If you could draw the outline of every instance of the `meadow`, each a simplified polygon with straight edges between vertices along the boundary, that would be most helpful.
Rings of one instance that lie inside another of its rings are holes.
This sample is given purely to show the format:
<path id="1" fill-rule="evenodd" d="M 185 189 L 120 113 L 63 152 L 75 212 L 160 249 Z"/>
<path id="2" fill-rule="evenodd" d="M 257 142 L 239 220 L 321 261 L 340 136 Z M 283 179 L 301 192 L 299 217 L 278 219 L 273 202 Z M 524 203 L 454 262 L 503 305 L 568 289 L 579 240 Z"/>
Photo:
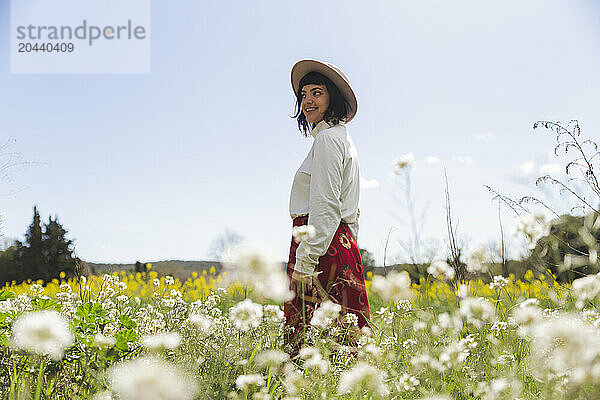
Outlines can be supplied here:
<path id="1" fill-rule="evenodd" d="M 204 273 L 182 282 L 168 276 L 158 277 L 155 272 L 60 280 L 44 285 L 35 282 L 7 285 L 0 294 L 1 398 L 92 399 L 330 399 L 388 398 L 403 399 L 551 399 L 594 398 L 600 389 L 600 316 L 596 297 L 600 287 L 600 278 L 592 276 L 568 285 L 558 284 L 550 273 L 537 277 L 529 271 L 523 281 L 496 276 L 489 284 L 479 280 L 458 283 L 448 272 L 447 265 L 433 264 L 428 278 L 412 284 L 405 273 L 391 273 L 386 276 L 366 276 L 372 317 L 372 330 L 358 329 L 353 318 L 338 316 L 339 309 L 322 305 L 314 314 L 304 347 L 296 358 L 290 359 L 284 345 L 282 304 L 268 300 L 256 290 L 239 283 L 229 283 L 227 277 Z"/>
<path id="2" fill-rule="evenodd" d="M 529 213 L 526 204 L 547 205 L 531 196 L 514 201 L 490 189 L 496 199 L 517 214 L 517 233 L 523 236 L 532 253 L 519 264 L 532 267 L 516 277 L 498 266 L 484 247 L 474 247 L 465 255 L 455 239 L 447 188 L 448 258 L 427 262 L 417 276 L 396 270 L 374 275 L 367 273 L 366 280 L 371 316 L 368 327 L 357 328 L 358 317 L 324 298 L 306 319 L 303 344 L 296 356 L 287 346 L 282 303 L 293 296 L 281 264 L 268 259 L 261 251 L 244 243 L 229 250 L 220 276 L 213 269 L 181 280 L 153 271 L 58 278 L 48 282 L 9 283 L 0 290 L 0 396 L 7 399 L 181 400 L 202 399 L 486 399 L 600 399 L 600 278 L 598 256 L 600 249 L 600 213 L 594 202 L 562 182 L 545 175 L 537 181 L 555 185 L 581 202 L 584 216 L 548 220 L 544 214 Z M 579 125 L 573 120 L 567 127 L 551 122 L 536 123 L 556 133 L 559 145 L 554 150 L 576 151 L 576 158 L 568 163 L 565 171 L 589 186 L 594 199 L 600 198 L 600 185 L 593 162 L 600 157 L 595 142 L 579 139 Z M 408 174 L 414 159 L 410 153 L 395 160 L 396 174 Z M 310 236 L 309 226 L 293 233 L 298 242 Z M 585 143 L 593 147 L 593 155 L 582 150 Z"/>

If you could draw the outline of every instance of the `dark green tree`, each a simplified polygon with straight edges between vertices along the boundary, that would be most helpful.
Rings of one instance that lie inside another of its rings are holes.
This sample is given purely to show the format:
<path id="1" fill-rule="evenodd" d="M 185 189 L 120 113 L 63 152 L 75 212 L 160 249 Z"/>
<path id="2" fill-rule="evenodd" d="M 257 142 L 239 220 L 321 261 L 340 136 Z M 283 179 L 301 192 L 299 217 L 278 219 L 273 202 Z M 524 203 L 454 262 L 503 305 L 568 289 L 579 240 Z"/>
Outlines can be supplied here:
<path id="1" fill-rule="evenodd" d="M 72 252 L 73 241 L 65 237 L 67 232 L 59 222 L 57 217 L 53 218 L 49 217 L 48 223 L 45 226 L 45 231 L 43 235 L 43 254 L 45 258 L 45 263 L 46 271 L 44 271 L 45 275 L 50 279 L 57 277 L 61 271 L 66 273 L 67 277 L 73 276 L 75 268 L 76 262 Z"/>
<path id="2" fill-rule="evenodd" d="M 59 222 L 57 218 L 50 217 L 43 230 L 39 213 L 35 206 L 33 219 L 26 233 L 24 242 L 16 241 L 13 259 L 13 272 L 10 280 L 23 281 L 28 279 L 49 281 L 59 277 L 60 272 L 64 272 L 68 276 L 73 276 L 76 263 L 72 249 L 73 241 L 66 238 L 66 231 Z"/>
<path id="3" fill-rule="evenodd" d="M 15 261 L 17 253 L 17 249 L 15 245 L 13 245 L 0 252 L 0 283 L 5 282 L 10 282 L 18 280 L 19 275 L 17 270 L 15 268 Z"/>
<path id="4" fill-rule="evenodd" d="M 549 234 L 539 239 L 527 260 L 526 264 L 532 266 L 539 272 L 543 272 L 549 269 L 556 276 L 558 281 L 571 282 L 575 279 L 591 274 L 595 274 L 600 270 L 598 261 L 589 255 L 591 250 L 597 248 L 600 243 L 600 229 L 594 228 L 594 221 L 600 217 L 600 213 L 592 213 L 584 217 L 575 216 L 566 214 L 553 221 Z"/>
<path id="5" fill-rule="evenodd" d="M 44 269 L 45 262 L 44 257 L 43 237 L 40 216 L 36 206 L 34 206 L 34 213 L 32 222 L 29 226 L 25 236 L 25 243 L 20 241 L 16 241 L 15 273 L 19 282 L 28 278 L 35 279 L 45 279 L 40 272 Z"/>

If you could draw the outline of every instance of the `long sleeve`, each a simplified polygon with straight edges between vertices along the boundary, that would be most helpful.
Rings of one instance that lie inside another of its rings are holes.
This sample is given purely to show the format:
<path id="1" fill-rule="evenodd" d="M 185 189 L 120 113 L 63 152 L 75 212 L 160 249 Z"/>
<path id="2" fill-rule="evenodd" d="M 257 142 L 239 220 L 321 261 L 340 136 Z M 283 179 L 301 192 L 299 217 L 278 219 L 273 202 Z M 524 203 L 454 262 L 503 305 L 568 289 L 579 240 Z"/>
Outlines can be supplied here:
<path id="1" fill-rule="evenodd" d="M 360 208 L 359 210 L 358 208 L 356 220 L 348 225 L 352 235 L 356 242 L 358 243 L 359 223 Z"/>
<path id="2" fill-rule="evenodd" d="M 309 209 L 309 224 L 315 228 L 315 234 L 313 238 L 301 242 L 297 249 L 295 270 L 306 273 L 313 273 L 320 257 L 325 254 L 340 223 L 342 206 L 341 197 L 345 149 L 342 140 L 337 136 L 323 132 L 316 136 L 313 146 L 313 155 L 310 184 Z"/>

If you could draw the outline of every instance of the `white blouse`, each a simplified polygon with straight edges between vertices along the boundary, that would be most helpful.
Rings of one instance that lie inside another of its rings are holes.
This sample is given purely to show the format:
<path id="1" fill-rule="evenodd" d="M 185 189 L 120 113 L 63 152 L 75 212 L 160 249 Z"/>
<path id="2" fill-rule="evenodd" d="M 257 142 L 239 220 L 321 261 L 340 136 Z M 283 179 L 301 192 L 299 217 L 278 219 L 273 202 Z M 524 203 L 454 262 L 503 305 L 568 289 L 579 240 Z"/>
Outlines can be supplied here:
<path id="1" fill-rule="evenodd" d="M 302 241 L 297 248 L 295 270 L 306 273 L 314 273 L 319 257 L 325 254 L 341 221 L 347 223 L 354 238 L 357 242 L 358 229 L 360 182 L 359 160 L 356 148 L 343 122 L 332 126 L 322 120 L 310 132 L 314 139 L 313 144 L 307 156 L 300 166 L 294 177 L 290 196 L 289 211 L 292 218 L 308 214 L 309 218 L 308 224 L 315 228 L 315 237 Z"/>

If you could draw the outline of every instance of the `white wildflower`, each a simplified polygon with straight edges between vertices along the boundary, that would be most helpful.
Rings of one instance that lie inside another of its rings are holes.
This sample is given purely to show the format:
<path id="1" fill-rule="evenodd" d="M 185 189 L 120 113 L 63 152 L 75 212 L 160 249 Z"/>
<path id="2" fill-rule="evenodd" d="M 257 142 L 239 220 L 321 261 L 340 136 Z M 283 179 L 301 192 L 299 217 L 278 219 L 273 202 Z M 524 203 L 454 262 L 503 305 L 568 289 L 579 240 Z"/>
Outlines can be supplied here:
<path id="1" fill-rule="evenodd" d="M 40 284 L 35 283 L 30 286 L 30 290 L 33 294 L 37 296 L 41 295 L 44 291 L 44 287 Z"/>
<path id="2" fill-rule="evenodd" d="M 214 321 L 211 317 L 201 314 L 191 314 L 188 319 L 189 321 L 202 335 L 207 336 L 211 335 L 213 333 L 214 325 Z"/>
<path id="3" fill-rule="evenodd" d="M 92 398 L 92 400 L 113 400 L 113 397 L 110 391 L 100 391 L 102 392 L 97 392 Z"/>
<path id="4" fill-rule="evenodd" d="M 253 287 L 257 293 L 271 300 L 284 302 L 293 298 L 294 294 L 289 288 L 288 280 L 284 272 L 274 260 L 264 251 L 248 243 L 241 243 L 229 248 L 224 258 L 224 266 L 227 273 L 226 278 L 223 283 L 228 284 L 238 281 L 244 285 L 248 285 Z"/>
<path id="5" fill-rule="evenodd" d="M 585 309 L 580 312 L 581 319 L 592 323 L 596 328 L 600 328 L 600 314 L 597 310 L 591 309 Z"/>
<path id="6" fill-rule="evenodd" d="M 407 312 L 412 310 L 412 305 L 410 300 L 408 299 L 404 299 L 397 302 L 396 307 L 399 311 L 402 311 Z"/>
<path id="7" fill-rule="evenodd" d="M 175 283 L 174 277 L 166 275 L 168 276 L 165 276 L 165 284 L 168 285 L 174 285 Z"/>
<path id="8" fill-rule="evenodd" d="M 304 366 L 307 369 L 311 369 L 316 370 L 323 375 L 327 373 L 329 365 L 329 362 L 323 358 L 318 348 L 312 347 L 304 347 L 300 349 L 299 354 L 300 358 L 305 359 Z"/>
<path id="9" fill-rule="evenodd" d="M 227 251 L 224 257 L 224 266 L 229 275 L 233 275 L 233 279 L 237 279 L 244 284 L 251 284 L 258 279 L 261 279 L 277 269 L 277 267 L 272 259 L 267 256 L 266 252 L 248 243 L 243 243 L 230 247 Z"/>
<path id="10" fill-rule="evenodd" d="M 359 362 L 355 367 L 347 371 L 344 371 L 341 375 L 337 389 L 337 394 L 343 394 L 352 393 L 358 390 L 366 390 L 370 393 L 380 397 L 385 397 L 389 395 L 389 390 L 384 381 L 385 373 L 375 367 L 363 362 Z"/>
<path id="11" fill-rule="evenodd" d="M 302 241 L 310 240 L 311 239 L 315 236 L 316 232 L 314 226 L 310 225 L 303 225 L 301 226 L 294 226 L 292 230 L 292 234 L 296 242 L 299 243 Z"/>
<path id="12" fill-rule="evenodd" d="M 100 333 L 97 333 L 94 337 L 94 345 L 100 348 L 106 348 L 114 346 L 116 343 L 116 339 L 113 337 L 106 336 Z"/>
<path id="13" fill-rule="evenodd" d="M 413 294 L 411 288 L 411 282 L 407 272 L 400 272 L 394 271 L 389 273 L 386 278 L 380 275 L 373 276 L 371 287 L 372 290 L 377 293 L 385 300 L 396 301 L 411 298 Z"/>
<path id="14" fill-rule="evenodd" d="M 119 331 L 119 327 L 118 323 L 112 322 L 110 322 L 105 325 L 103 329 L 103 334 L 110 337 L 114 337 L 115 334 Z"/>
<path id="15" fill-rule="evenodd" d="M 490 259 L 490 255 L 487 249 L 482 246 L 479 246 L 472 249 L 467 253 L 466 260 L 466 268 L 468 272 L 473 273 L 483 273 L 487 272 L 488 268 L 488 264 Z"/>
<path id="16" fill-rule="evenodd" d="M 241 375 L 237 377 L 235 383 L 237 388 L 241 390 L 246 390 L 254 386 L 264 386 L 265 382 L 263 376 L 259 374 L 252 374 L 248 375 Z"/>
<path id="17" fill-rule="evenodd" d="M 173 308 L 175 306 L 176 302 L 176 300 L 172 298 L 164 298 L 162 299 L 162 303 L 165 307 L 169 308 Z"/>
<path id="18" fill-rule="evenodd" d="M 441 367 L 441 372 L 452 368 L 458 365 L 463 363 L 470 354 L 470 350 L 462 340 L 458 342 L 453 342 L 444 348 L 440 354 L 439 359 L 439 364 Z"/>
<path id="19" fill-rule="evenodd" d="M 393 164 L 395 174 L 399 174 L 405 169 L 411 169 L 416 167 L 416 162 L 413 153 L 408 153 L 400 156 L 396 158 L 392 161 L 392 166 Z"/>
<path id="20" fill-rule="evenodd" d="M 12 336 L 14 345 L 19 348 L 31 352 L 50 356 L 53 360 L 59 360 L 63 358 L 65 349 L 69 348 L 73 343 L 74 339 L 68 323 L 58 312 L 49 310 L 43 310 L 26 313 L 20 316 L 14 323 L 12 329 Z"/>
<path id="21" fill-rule="evenodd" d="M 173 350 L 177 348 L 181 343 L 181 337 L 178 333 L 174 332 L 167 333 L 152 335 L 142 337 L 141 342 L 145 349 L 152 352 L 158 352 L 164 350 Z"/>
<path id="22" fill-rule="evenodd" d="M 263 314 L 265 321 L 276 324 L 282 322 L 285 318 L 284 314 L 280 307 L 276 305 L 265 305 L 263 309 Z"/>
<path id="23" fill-rule="evenodd" d="M 512 317 L 517 326 L 517 334 L 522 337 L 524 337 L 532 335 L 536 325 L 542 320 L 542 313 L 537 304 L 526 300 L 513 310 Z"/>
<path id="24" fill-rule="evenodd" d="M 517 217 L 516 224 L 514 231 L 515 234 L 523 234 L 529 249 L 535 248 L 537 241 L 542 237 L 547 236 L 550 232 L 550 223 L 545 215 L 529 213 L 528 214 Z"/>
<path id="25" fill-rule="evenodd" d="M 489 288 L 493 290 L 496 289 L 500 290 L 504 287 L 509 283 L 508 279 L 502 276 L 498 275 L 497 275 L 495 276 L 494 276 L 492 281 L 489 285 Z"/>
<path id="26" fill-rule="evenodd" d="M 104 282 L 108 284 L 109 285 L 117 285 L 120 279 L 119 276 L 115 275 L 104 274 L 102 278 Z"/>
<path id="27" fill-rule="evenodd" d="M 375 312 L 382 320 L 384 324 L 389 325 L 391 325 L 396 314 L 395 312 L 389 310 L 389 307 L 381 307 L 380 309 Z"/>
<path id="28" fill-rule="evenodd" d="M 417 346 L 417 341 L 413 338 L 408 338 L 402 342 L 402 345 L 403 349 L 408 350 L 410 350 Z"/>
<path id="29" fill-rule="evenodd" d="M 413 323 L 413 330 L 416 332 L 418 332 L 426 329 L 428 324 L 423 321 L 419 320 L 415 320 Z"/>
<path id="30" fill-rule="evenodd" d="M 252 395 L 252 400 L 272 400 L 272 398 L 269 392 L 269 389 L 263 386 L 260 390 Z M 286 400 L 290 400 L 290 398 L 286 396 Z"/>
<path id="31" fill-rule="evenodd" d="M 587 382 L 597 382 L 600 377 L 600 369 L 598 365 L 598 360 L 600 356 L 600 332 L 574 315 L 570 314 L 562 314 L 559 318 L 542 321 L 533 327 L 533 334 L 531 345 L 532 364 L 540 375 L 557 375 L 567 372 L 571 382 L 578 384 L 583 384 Z"/>
<path id="32" fill-rule="evenodd" d="M 547 308 L 542 311 L 542 316 L 543 314 L 544 318 L 551 319 L 556 319 L 560 317 L 560 309 L 555 309 Z"/>
<path id="33" fill-rule="evenodd" d="M 116 301 L 119 303 L 120 303 L 124 304 L 129 302 L 129 300 L 128 296 L 124 295 L 120 295 L 116 297 Z"/>
<path id="34" fill-rule="evenodd" d="M 337 319 L 341 310 L 341 306 L 330 301 L 326 301 L 320 304 L 320 305 L 314 312 L 310 322 L 311 325 L 317 327 L 324 329 L 328 327 L 333 321 Z"/>
<path id="35" fill-rule="evenodd" d="M 296 395 L 300 390 L 306 384 L 306 380 L 304 379 L 303 374 L 299 371 L 295 369 L 290 369 L 285 372 L 285 378 L 283 382 L 286 390 L 290 395 Z M 290 399 L 289 397 L 286 398 Z"/>
<path id="36" fill-rule="evenodd" d="M 406 373 L 404 373 L 399 377 L 397 382 L 396 383 L 396 387 L 397 387 L 399 391 L 414 391 L 416 388 L 420 383 L 419 379 Z"/>
<path id="37" fill-rule="evenodd" d="M 438 323 L 432 326 L 431 330 L 434 334 L 438 336 L 445 332 L 449 332 L 455 334 L 459 332 L 463 327 L 463 323 L 462 318 L 458 315 L 451 315 L 445 312 L 438 315 Z"/>
<path id="38" fill-rule="evenodd" d="M 263 314 L 262 306 L 253 302 L 251 299 L 245 299 L 229 309 L 230 313 L 229 318 L 235 328 L 241 331 L 247 331 L 260 325 Z"/>
<path id="39" fill-rule="evenodd" d="M 575 296 L 577 300 L 576 302 L 576 306 L 578 309 L 582 309 L 586 302 L 595 299 L 600 293 L 600 272 L 599 274 L 586 276 L 578 279 L 575 279 L 572 284 L 572 289 Z"/>
<path id="40" fill-rule="evenodd" d="M 122 400 L 192 400 L 197 392 L 197 384 L 176 367 L 158 358 L 150 356 L 146 356 L 124 362 L 118 363 L 109 369 L 108 376 L 111 388 Z"/>
<path id="41" fill-rule="evenodd" d="M 479 343 L 475 340 L 476 338 L 475 334 L 470 334 L 463 338 L 459 341 L 460 345 L 464 347 L 465 348 L 472 350 L 476 348 L 478 344 Z"/>
<path id="42" fill-rule="evenodd" d="M 501 378 L 490 381 L 492 382 L 480 382 L 475 393 L 480 396 L 481 396 L 482 400 L 515 399 L 521 394 L 521 385 L 519 381 L 515 380 L 510 381 L 504 378 Z"/>
<path id="43" fill-rule="evenodd" d="M 264 277 L 259 281 L 255 281 L 252 285 L 257 292 L 268 299 L 274 301 L 283 302 L 288 301 L 294 298 L 294 292 L 289 289 L 289 282 L 287 276 L 281 271 L 273 271 L 272 273 Z"/>
<path id="44" fill-rule="evenodd" d="M 457 297 L 461 298 L 462 299 L 467 298 L 469 295 L 469 289 L 467 285 L 465 284 L 460 284 L 457 290 Z"/>
<path id="45" fill-rule="evenodd" d="M 445 370 L 437 359 L 433 357 L 428 354 L 422 354 L 412 358 L 410 362 L 415 368 L 415 369 L 419 371 L 425 369 L 431 369 L 442 372 Z"/>
<path id="46" fill-rule="evenodd" d="M 504 353 L 500 355 L 497 360 L 496 359 L 497 364 L 504 365 L 509 364 L 515 361 L 515 357 L 513 354 L 509 353 Z"/>
<path id="47" fill-rule="evenodd" d="M 70 293 L 72 292 L 72 288 L 66 283 L 62 283 L 59 287 L 60 290 L 64 292 Z"/>
<path id="48" fill-rule="evenodd" d="M 508 323 L 503 321 L 495 321 L 492 326 L 491 329 L 495 336 L 498 336 L 508 328 Z"/>
<path id="49" fill-rule="evenodd" d="M 466 319 L 467 323 L 471 324 L 478 328 L 482 327 L 485 322 L 493 322 L 496 316 L 494 307 L 486 298 L 467 298 L 461 300 L 460 304 L 459 313 Z"/>
<path id="50" fill-rule="evenodd" d="M 529 298 L 519 303 L 519 307 L 522 308 L 531 307 L 529 306 L 538 307 L 539 305 L 539 300 L 536 298 Z"/>
<path id="51" fill-rule="evenodd" d="M 279 350 L 268 350 L 261 353 L 256 356 L 256 364 L 261 368 L 271 368 L 275 369 L 280 367 L 283 363 L 288 362 L 290 358 L 288 354 Z"/>
<path id="52" fill-rule="evenodd" d="M 348 325 L 353 326 L 358 326 L 358 316 L 354 313 L 349 312 L 343 315 L 342 322 Z"/>
<path id="53" fill-rule="evenodd" d="M 380 358 L 383 352 L 382 349 L 377 346 L 373 343 L 369 343 L 364 346 L 360 347 L 359 351 L 359 355 L 358 353 L 360 359 L 374 359 L 376 360 Z"/>
<path id="54" fill-rule="evenodd" d="M 442 260 L 436 260 L 438 261 L 433 261 L 427 269 L 427 272 L 436 278 L 441 278 L 445 280 L 450 280 L 454 278 L 455 272 L 453 268 L 446 262 Z"/>

